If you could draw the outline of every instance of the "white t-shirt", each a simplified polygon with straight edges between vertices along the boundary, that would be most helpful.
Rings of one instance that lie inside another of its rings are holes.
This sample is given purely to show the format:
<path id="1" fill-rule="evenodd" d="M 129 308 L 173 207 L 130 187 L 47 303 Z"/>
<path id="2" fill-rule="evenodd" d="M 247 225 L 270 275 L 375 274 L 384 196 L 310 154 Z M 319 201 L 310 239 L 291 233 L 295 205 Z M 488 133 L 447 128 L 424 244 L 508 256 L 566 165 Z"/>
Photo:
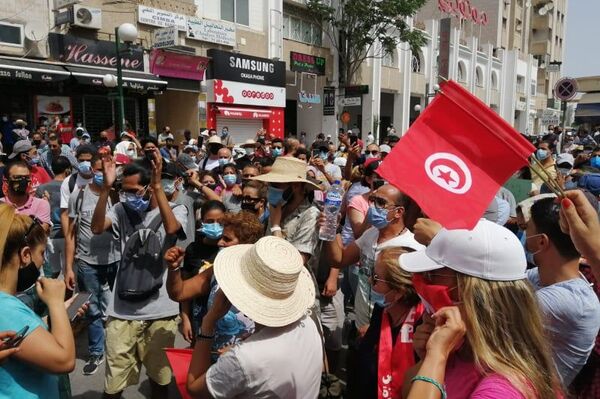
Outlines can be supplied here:
<path id="1" fill-rule="evenodd" d="M 203 168 L 203 170 L 207 171 L 211 171 L 216 168 L 219 167 L 219 160 L 218 158 L 213 160 L 209 158 Z M 205 164 L 203 160 L 201 164 Z"/>
<path id="2" fill-rule="evenodd" d="M 363 233 L 363 235 L 355 241 L 356 244 L 360 250 L 360 257 L 358 281 L 358 286 L 354 306 L 357 327 L 361 327 L 369 324 L 373 307 L 373 302 L 371 299 L 371 286 L 369 282 L 369 277 L 373 272 L 376 258 L 380 251 L 387 247 L 400 247 L 400 246 L 412 248 L 417 251 L 426 248 L 416 241 L 412 232 L 406 229 L 405 232 L 385 242 L 378 244 L 379 231 L 376 227 L 371 227 Z"/>
<path id="3" fill-rule="evenodd" d="M 92 179 L 86 179 L 82 178 L 78 173 L 77 175 L 75 185 L 72 192 L 69 188 L 69 182 L 72 175 L 63 180 L 61 184 L 60 191 L 60 209 L 68 209 L 69 199 L 72 193 L 78 192 L 80 188 L 84 187 L 92 182 Z"/>
<path id="4" fill-rule="evenodd" d="M 248 398 L 259 399 L 282 398 L 313 399 L 317 397 L 320 389 L 323 356 L 321 339 L 314 321 L 306 316 L 293 324 L 279 328 L 264 327 L 247 339 L 220 357 L 217 362 L 208 369 L 206 379 L 208 390 L 214 398 Z"/>

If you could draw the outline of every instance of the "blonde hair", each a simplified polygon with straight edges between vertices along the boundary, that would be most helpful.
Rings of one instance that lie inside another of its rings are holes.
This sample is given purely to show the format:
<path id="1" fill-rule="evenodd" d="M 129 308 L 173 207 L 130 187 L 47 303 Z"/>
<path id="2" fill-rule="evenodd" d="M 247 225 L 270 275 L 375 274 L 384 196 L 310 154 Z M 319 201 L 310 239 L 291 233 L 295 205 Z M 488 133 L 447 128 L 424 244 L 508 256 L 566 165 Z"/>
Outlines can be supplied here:
<path id="1" fill-rule="evenodd" d="M 412 275 L 401 268 L 399 264 L 399 257 L 401 254 L 414 251 L 414 249 L 406 247 L 388 247 L 381 250 L 378 256 L 378 262 L 383 266 L 385 270 L 383 278 L 391 288 L 396 291 L 404 293 L 403 299 L 402 301 L 408 305 L 413 306 L 419 303 L 420 300 L 412 284 Z"/>
<path id="2" fill-rule="evenodd" d="M 458 288 L 464 311 L 465 322 L 467 329 L 466 335 L 471 348 L 476 365 L 483 374 L 497 373 L 503 376 L 527 398 L 547 398 L 556 397 L 561 390 L 558 380 L 554 363 L 548 348 L 550 347 L 542 322 L 542 318 L 534 292 L 526 280 L 506 281 L 489 281 L 457 273 Z"/>
<path id="3" fill-rule="evenodd" d="M 0 204 L 0 219 L 2 222 L 0 225 L 0 274 L 5 271 L 4 265 L 25 246 L 34 247 L 46 241 L 46 233 L 41 225 L 35 226 L 29 231 L 31 226 L 34 222 L 31 217 L 24 215 L 17 215 L 14 207 L 7 204 Z"/>

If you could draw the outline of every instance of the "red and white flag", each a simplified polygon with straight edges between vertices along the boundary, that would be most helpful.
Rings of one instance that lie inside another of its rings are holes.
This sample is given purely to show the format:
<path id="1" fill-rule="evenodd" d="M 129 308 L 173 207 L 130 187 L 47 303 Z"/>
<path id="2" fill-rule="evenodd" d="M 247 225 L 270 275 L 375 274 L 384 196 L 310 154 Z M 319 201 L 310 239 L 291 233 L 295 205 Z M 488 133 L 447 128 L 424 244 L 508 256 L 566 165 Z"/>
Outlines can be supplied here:
<path id="1" fill-rule="evenodd" d="M 528 164 L 528 157 L 536 150 L 531 144 L 503 119 L 477 98 L 452 80 L 441 84 L 441 91 L 413 124 L 376 171 L 379 175 L 415 200 L 427 216 L 439 222 L 448 229 L 473 229 L 499 189 L 515 171 Z"/>

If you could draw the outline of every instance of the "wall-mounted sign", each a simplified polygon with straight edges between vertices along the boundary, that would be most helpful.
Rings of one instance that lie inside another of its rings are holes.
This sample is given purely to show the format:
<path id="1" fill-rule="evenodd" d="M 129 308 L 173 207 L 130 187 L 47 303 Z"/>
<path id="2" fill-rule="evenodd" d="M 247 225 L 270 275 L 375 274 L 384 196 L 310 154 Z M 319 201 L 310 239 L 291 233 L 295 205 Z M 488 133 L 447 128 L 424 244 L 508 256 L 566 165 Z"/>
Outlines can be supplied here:
<path id="1" fill-rule="evenodd" d="M 176 26 L 179 31 L 186 31 L 186 19 L 185 15 L 141 5 L 138 5 L 138 23 L 161 27 Z"/>
<path id="2" fill-rule="evenodd" d="M 335 115 L 335 87 L 323 87 L 323 116 L 331 116 Z"/>
<path id="3" fill-rule="evenodd" d="M 311 55 L 294 52 L 292 51 L 290 54 L 290 70 L 297 72 L 303 72 L 310 73 L 318 75 L 325 75 L 325 58 Z"/>
<path id="4" fill-rule="evenodd" d="M 308 93 L 304 91 L 299 91 L 298 95 L 300 104 L 301 103 L 316 104 L 320 104 L 321 102 L 321 96 L 318 94 Z"/>
<path id="5" fill-rule="evenodd" d="M 277 107 L 285 107 L 286 103 L 285 87 L 277 87 L 251 84 L 214 79 L 206 82 L 207 88 L 207 102 L 212 103 L 220 103 L 240 105 L 248 105 Z"/>
<path id="6" fill-rule="evenodd" d="M 66 63 L 102 67 L 115 68 L 117 61 L 115 47 L 115 43 L 111 41 L 95 40 L 84 39 L 73 35 L 65 35 L 54 33 L 50 33 L 48 39 L 51 57 L 56 60 Z M 130 52 L 123 53 L 121 57 L 123 69 L 140 71 L 144 71 L 143 50 L 140 46 L 132 46 Z"/>
<path id="7" fill-rule="evenodd" d="M 150 72 L 156 75 L 194 80 L 203 80 L 205 71 L 208 65 L 209 59 L 204 57 L 194 56 L 176 53 L 158 49 L 153 49 L 150 55 Z"/>
<path id="8" fill-rule="evenodd" d="M 179 41 L 178 30 L 176 26 L 172 26 L 164 28 L 156 29 L 153 33 L 153 48 L 164 48 L 171 47 L 179 45 Z"/>
<path id="9" fill-rule="evenodd" d="M 35 96 L 35 120 L 39 120 L 40 117 L 45 117 L 51 122 L 57 115 L 62 123 L 68 118 L 69 122 L 59 124 L 60 134 L 70 135 L 72 134 L 73 126 L 72 122 L 73 120 L 71 98 L 63 96 L 39 96 Z"/>
<path id="10" fill-rule="evenodd" d="M 354 96 L 358 95 L 367 94 L 369 93 L 369 86 L 367 85 L 359 85 L 357 86 L 346 86 L 345 89 L 345 95 L 350 96 Z"/>
<path id="11" fill-rule="evenodd" d="M 214 49 L 209 49 L 206 54 L 212 59 L 207 74 L 207 79 L 217 79 L 229 81 L 280 87 L 285 88 L 285 63 L 280 61 L 250 56 L 245 54 L 235 53 Z"/>
<path id="12" fill-rule="evenodd" d="M 484 26 L 488 24 L 488 17 L 486 13 L 477 9 L 476 7 L 472 6 L 469 0 L 438 0 L 438 9 L 443 12 L 450 14 L 460 19 L 464 19 L 469 20 L 478 25 L 482 25 Z"/>
<path id="13" fill-rule="evenodd" d="M 236 43 L 236 30 L 235 25 L 230 24 L 217 21 L 213 21 L 192 17 L 187 17 L 187 22 L 186 37 L 190 39 L 214 43 L 234 47 Z"/>
<path id="14" fill-rule="evenodd" d="M 357 106 L 361 106 L 362 104 L 362 97 L 346 97 L 341 99 L 342 105 L 345 107 Z"/>

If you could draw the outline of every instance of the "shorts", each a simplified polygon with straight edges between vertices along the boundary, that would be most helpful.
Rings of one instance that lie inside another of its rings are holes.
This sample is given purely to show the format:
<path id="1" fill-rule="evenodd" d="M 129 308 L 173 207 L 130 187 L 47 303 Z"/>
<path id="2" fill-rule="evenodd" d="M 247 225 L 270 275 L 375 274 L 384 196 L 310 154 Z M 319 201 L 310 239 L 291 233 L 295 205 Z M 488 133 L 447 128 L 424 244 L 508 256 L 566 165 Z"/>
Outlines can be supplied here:
<path id="1" fill-rule="evenodd" d="M 325 346 L 326 349 L 336 351 L 342 349 L 342 334 L 345 320 L 344 307 L 344 297 L 341 289 L 338 289 L 335 295 L 331 298 L 327 298 L 321 297 L 320 304 L 320 317 L 324 332 Z"/>
<path id="2" fill-rule="evenodd" d="M 159 385 L 167 385 L 171 382 L 172 372 L 163 348 L 173 348 L 179 321 L 178 315 L 168 318 L 153 320 L 123 320 L 110 317 L 106 326 L 106 366 L 105 385 L 104 389 L 107 394 L 117 394 L 129 386 L 137 384 L 139 380 L 140 366 L 143 364 L 150 379 Z"/>

